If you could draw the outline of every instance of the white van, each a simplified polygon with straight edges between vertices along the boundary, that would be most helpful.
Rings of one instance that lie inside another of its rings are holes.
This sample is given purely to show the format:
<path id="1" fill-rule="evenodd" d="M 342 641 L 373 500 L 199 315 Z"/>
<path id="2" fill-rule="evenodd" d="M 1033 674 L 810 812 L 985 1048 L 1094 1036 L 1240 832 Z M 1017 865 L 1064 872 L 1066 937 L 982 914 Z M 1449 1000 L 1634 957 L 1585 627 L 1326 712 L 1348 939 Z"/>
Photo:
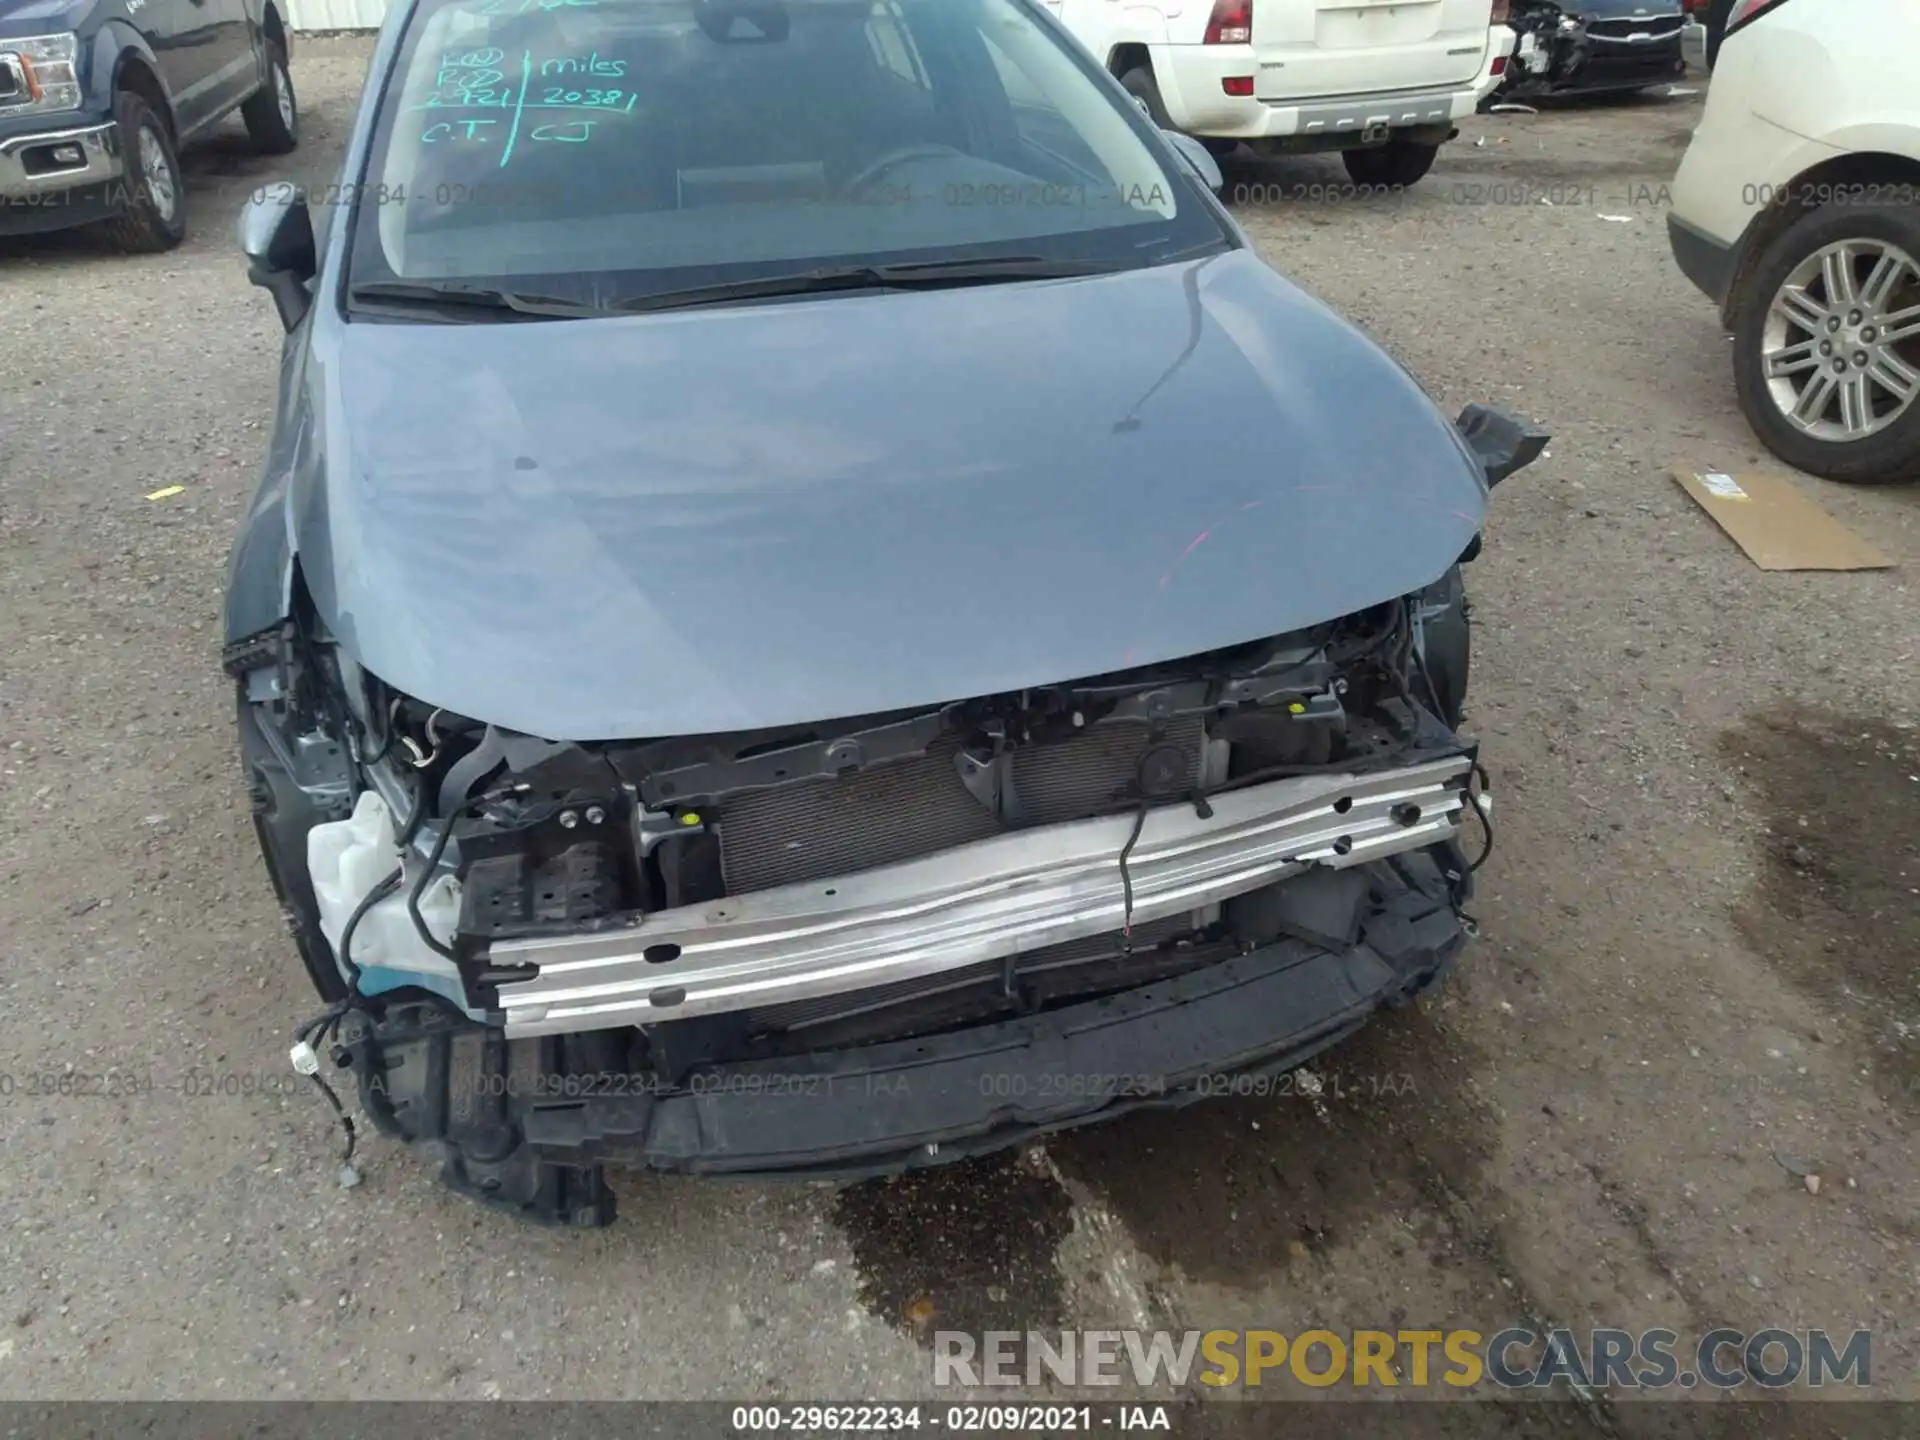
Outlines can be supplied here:
<path id="1" fill-rule="evenodd" d="M 1158 124 L 1199 138 L 1219 154 L 1244 141 L 1261 154 L 1340 150 L 1353 181 L 1369 185 L 1408 185 L 1423 177 L 1456 124 L 1499 84 L 1516 40 L 1506 23 L 1507 0 L 1040 0 L 1146 107 Z"/>
<path id="2" fill-rule="evenodd" d="M 1672 185 L 1668 232 L 1679 269 L 1716 304 L 1733 335 L 1732 364 L 1738 403 L 1761 442 L 1787 463 L 1827 479 L 1863 483 L 1920 479 L 1920 99 L 1920 7 L 1911 0 L 1735 0 L 1727 14 L 1704 113 Z"/>

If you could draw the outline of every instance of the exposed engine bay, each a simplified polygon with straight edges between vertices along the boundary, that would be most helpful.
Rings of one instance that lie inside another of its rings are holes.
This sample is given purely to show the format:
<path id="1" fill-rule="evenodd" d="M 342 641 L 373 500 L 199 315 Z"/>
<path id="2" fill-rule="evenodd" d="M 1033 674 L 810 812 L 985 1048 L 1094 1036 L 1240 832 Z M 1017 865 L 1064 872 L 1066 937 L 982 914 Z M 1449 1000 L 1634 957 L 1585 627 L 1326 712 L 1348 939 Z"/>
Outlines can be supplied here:
<path id="1" fill-rule="evenodd" d="M 307 876 L 343 1010 L 328 1033 L 361 1080 L 369 1111 L 407 1135 L 420 1117 L 381 1102 L 414 1077 L 417 1047 L 466 1030 L 499 1050 L 502 1077 L 544 1037 L 559 1037 L 562 1056 L 589 1052 L 596 1083 L 635 1101 L 684 1089 L 700 1065 L 766 1061 L 911 1039 L 1033 1014 L 1192 973 L 1286 938 L 1350 946 L 1379 922 L 1427 928 L 1432 953 L 1445 956 L 1468 878 L 1456 836 L 1469 807 L 1476 748 L 1452 730 L 1464 686 L 1465 616 L 1456 582 L 1291 636 L 1075 684 L 797 730 L 602 744 L 547 743 L 434 710 L 350 670 L 325 643 L 290 643 L 247 675 L 256 732 L 280 769 L 266 823 L 309 807 L 323 814 L 305 832 Z M 1407 886 L 1419 903 L 1377 911 L 1383 879 L 1407 876 L 1392 858 L 1417 854 L 1425 866 Z M 540 1098 L 544 1060 L 520 1089 L 497 1080 L 503 1103 Z"/>
<path id="2" fill-rule="evenodd" d="M 1547 94 L 1630 90 L 1678 79 L 1686 73 L 1681 40 L 1686 17 L 1676 0 L 1654 0 L 1650 3 L 1625 4 L 1620 0 L 1512 0 L 1509 22 L 1518 37 L 1505 82 L 1482 106 Z"/>
<path id="3" fill-rule="evenodd" d="M 548 742 L 428 705 L 363 670 L 301 595 L 281 628 L 228 648 L 261 847 L 326 1011 L 297 1029 L 293 1058 L 346 1116 L 325 1075 L 352 1072 L 365 1110 L 383 1131 L 437 1151 L 447 1183 L 473 1198 L 549 1224 L 602 1225 L 614 1216 L 604 1163 L 726 1173 L 865 1174 L 950 1158 L 1139 1105 L 1186 1104 L 1209 1073 L 1291 1066 L 1438 981 L 1467 940 L 1471 874 L 1492 844 L 1490 804 L 1475 742 L 1459 732 L 1469 659 L 1467 604 L 1458 564 L 1428 588 L 1304 629 L 1223 650 L 1005 694 L 772 730 L 589 742 Z M 1495 483 L 1539 454 L 1546 436 L 1477 406 L 1459 426 Z"/>

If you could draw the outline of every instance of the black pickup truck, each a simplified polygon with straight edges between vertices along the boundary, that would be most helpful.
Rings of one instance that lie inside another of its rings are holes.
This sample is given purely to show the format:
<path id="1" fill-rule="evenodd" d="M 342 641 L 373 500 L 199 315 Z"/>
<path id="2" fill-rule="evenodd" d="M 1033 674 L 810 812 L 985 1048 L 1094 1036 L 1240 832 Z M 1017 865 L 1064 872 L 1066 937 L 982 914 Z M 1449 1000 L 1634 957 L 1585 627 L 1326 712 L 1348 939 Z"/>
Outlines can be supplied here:
<path id="1" fill-rule="evenodd" d="M 185 201 L 179 151 L 238 107 L 254 143 L 265 153 L 286 153 L 298 143 L 298 111 L 288 71 L 290 35 L 280 0 L 0 0 L 0 237 L 101 223 L 121 248 L 137 252 L 168 250 L 185 237 Z"/>

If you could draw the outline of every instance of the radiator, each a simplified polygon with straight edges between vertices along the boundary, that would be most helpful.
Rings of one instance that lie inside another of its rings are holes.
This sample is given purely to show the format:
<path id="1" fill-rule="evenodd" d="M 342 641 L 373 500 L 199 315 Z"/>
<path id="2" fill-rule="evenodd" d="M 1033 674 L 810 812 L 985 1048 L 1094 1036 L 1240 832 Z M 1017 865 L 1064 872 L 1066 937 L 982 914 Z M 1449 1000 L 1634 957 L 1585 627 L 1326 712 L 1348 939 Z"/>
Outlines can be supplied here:
<path id="1" fill-rule="evenodd" d="M 730 895 L 844 875 L 1000 834 L 999 821 L 963 786 L 954 759 L 960 741 L 948 736 L 920 757 L 829 780 L 816 780 L 746 795 L 727 804 L 718 824 L 724 882 Z M 1125 794 L 1150 743 L 1147 724 L 1115 721 L 1049 744 L 1019 747 L 1013 759 L 1014 786 L 1028 824 L 1059 823 L 1125 807 Z M 1199 718 L 1174 720 L 1156 743 L 1178 745 L 1194 756 L 1191 784 L 1199 779 L 1203 732 Z"/>

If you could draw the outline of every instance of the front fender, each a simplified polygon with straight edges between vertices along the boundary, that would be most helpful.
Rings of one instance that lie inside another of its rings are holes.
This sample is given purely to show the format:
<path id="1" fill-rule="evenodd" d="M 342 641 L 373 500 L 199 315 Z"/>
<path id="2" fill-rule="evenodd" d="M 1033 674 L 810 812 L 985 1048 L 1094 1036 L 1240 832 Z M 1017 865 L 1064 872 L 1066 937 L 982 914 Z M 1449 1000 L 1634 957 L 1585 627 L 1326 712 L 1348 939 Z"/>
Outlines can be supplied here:
<path id="1" fill-rule="evenodd" d="M 305 327 L 288 337 L 283 347 L 276 426 L 261 480 L 236 537 L 230 560 L 225 605 L 224 641 L 227 647 L 277 628 L 292 612 L 296 554 L 288 500 L 295 468 L 312 449 L 308 442 L 313 414 L 304 397 Z"/>
<path id="2" fill-rule="evenodd" d="M 1920 165 L 1920 131 L 1910 119 L 1881 117 L 1848 125 L 1822 137 L 1825 144 L 1850 154 L 1895 156 Z"/>
<path id="3" fill-rule="evenodd" d="M 123 69 L 130 60 L 140 62 L 152 76 L 164 99 L 167 120 L 177 128 L 174 100 L 155 55 L 145 36 L 127 21 L 117 18 L 108 21 L 95 33 L 89 47 L 89 63 L 85 87 L 89 106 L 110 116 L 113 112 L 113 96 L 120 86 Z"/>
<path id="4" fill-rule="evenodd" d="M 293 31 L 289 24 L 285 6 L 277 0 L 243 0 L 249 30 L 260 65 L 263 83 L 266 77 L 268 36 L 276 36 L 290 64 L 293 53 Z"/>
<path id="5" fill-rule="evenodd" d="M 268 472 L 239 531 L 231 556 L 225 608 L 224 642 L 228 647 L 276 628 L 291 612 L 293 569 L 293 552 L 288 535 L 285 473 Z"/>

